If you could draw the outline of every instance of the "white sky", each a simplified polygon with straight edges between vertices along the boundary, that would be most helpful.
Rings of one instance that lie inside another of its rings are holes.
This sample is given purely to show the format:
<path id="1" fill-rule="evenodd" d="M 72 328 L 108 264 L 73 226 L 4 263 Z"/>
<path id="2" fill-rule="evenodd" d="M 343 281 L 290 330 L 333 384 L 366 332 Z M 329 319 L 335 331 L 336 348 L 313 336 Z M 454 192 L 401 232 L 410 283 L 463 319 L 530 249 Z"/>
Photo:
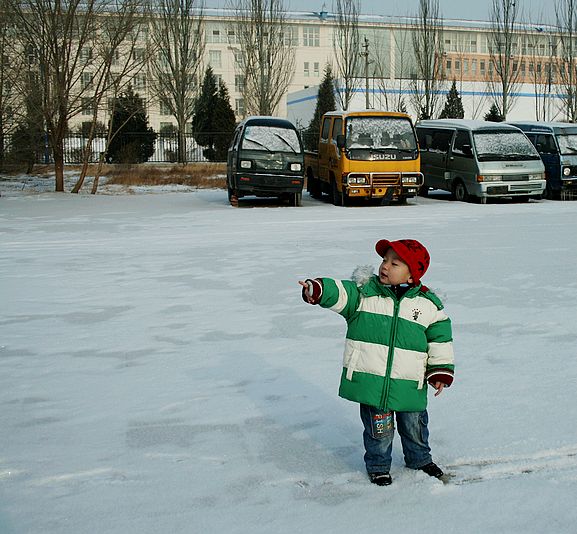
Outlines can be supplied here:
<path id="1" fill-rule="evenodd" d="M 441 14 L 446 19 L 488 20 L 492 0 L 439 0 Z M 399 16 L 416 14 L 420 0 L 405 0 L 401 2 L 389 0 L 361 0 L 363 14 L 370 14 Z M 320 11 L 324 5 L 326 10 L 331 11 L 333 4 L 332 0 L 284 0 L 291 9 L 306 11 Z M 541 4 L 534 0 L 518 0 L 518 4 L 525 14 L 522 20 L 538 20 L 538 12 L 542 9 Z M 228 0 L 206 0 L 206 7 L 224 7 L 229 4 Z M 552 1 L 550 6 L 552 10 Z"/>

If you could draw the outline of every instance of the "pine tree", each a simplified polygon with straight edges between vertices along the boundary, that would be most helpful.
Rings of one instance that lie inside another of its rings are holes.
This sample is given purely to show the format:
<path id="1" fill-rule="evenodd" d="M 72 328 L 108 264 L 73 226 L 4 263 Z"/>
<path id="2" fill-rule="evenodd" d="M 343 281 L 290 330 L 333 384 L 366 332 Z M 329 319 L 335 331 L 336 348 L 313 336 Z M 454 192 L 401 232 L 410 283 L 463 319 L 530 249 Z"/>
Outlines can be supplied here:
<path id="1" fill-rule="evenodd" d="M 309 150 L 316 150 L 318 147 L 318 141 L 320 130 L 321 118 L 326 112 L 335 110 L 336 106 L 334 94 L 334 84 L 331 65 L 327 64 L 325 68 L 324 77 L 319 87 L 316 108 L 312 119 L 304 133 L 304 140 L 305 148 Z"/>
<path id="2" fill-rule="evenodd" d="M 214 161 L 226 161 L 228 149 L 236 126 L 236 121 L 234 112 L 230 104 L 230 98 L 228 90 L 222 79 L 219 83 L 219 87 L 215 112 L 214 129 L 216 133 L 214 148 Z"/>
<path id="3" fill-rule="evenodd" d="M 485 121 L 498 122 L 502 122 L 504 119 L 503 115 L 500 112 L 496 104 L 494 103 L 493 103 L 489 111 L 484 117 Z"/>
<path id="4" fill-rule="evenodd" d="M 455 119 L 462 119 L 464 116 L 464 110 L 461 98 L 457 90 L 456 85 L 456 80 L 453 80 L 452 86 L 447 95 L 447 99 L 444 108 L 441 113 L 439 117 L 441 119 L 446 119 L 450 118 Z"/>
<path id="5" fill-rule="evenodd" d="M 122 93 L 115 99 L 114 110 L 111 120 L 110 129 L 113 136 L 109 144 L 107 152 L 107 161 L 114 163 L 139 163 L 146 162 L 154 154 L 154 146 L 157 135 L 149 125 L 148 119 L 142 98 L 129 86 L 126 92 Z"/>
<path id="6" fill-rule="evenodd" d="M 200 94 L 196 101 L 194 114 L 192 120 L 192 128 L 195 141 L 201 146 L 206 147 L 203 153 L 211 162 L 215 157 L 215 144 L 216 134 L 215 118 L 218 105 L 219 95 L 219 91 L 216 78 L 210 65 L 206 70 Z"/>

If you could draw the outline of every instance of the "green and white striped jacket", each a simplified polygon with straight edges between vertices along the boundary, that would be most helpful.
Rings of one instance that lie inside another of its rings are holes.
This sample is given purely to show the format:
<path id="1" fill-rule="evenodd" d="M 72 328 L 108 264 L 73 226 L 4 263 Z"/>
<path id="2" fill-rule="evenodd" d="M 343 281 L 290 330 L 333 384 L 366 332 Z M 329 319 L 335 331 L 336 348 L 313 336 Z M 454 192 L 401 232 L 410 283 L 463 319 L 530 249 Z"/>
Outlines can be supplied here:
<path id="1" fill-rule="evenodd" d="M 377 276 L 373 275 L 367 282 L 360 286 L 352 280 L 317 279 L 322 282 L 322 293 L 319 304 L 343 316 L 348 323 L 339 395 L 345 399 L 393 411 L 423 411 L 427 404 L 427 382 L 443 382 L 448 386 L 452 383 L 454 367 L 451 321 L 443 311 L 443 306 L 439 298 L 421 284 L 411 288 L 398 300 L 390 288 L 380 283 Z"/>

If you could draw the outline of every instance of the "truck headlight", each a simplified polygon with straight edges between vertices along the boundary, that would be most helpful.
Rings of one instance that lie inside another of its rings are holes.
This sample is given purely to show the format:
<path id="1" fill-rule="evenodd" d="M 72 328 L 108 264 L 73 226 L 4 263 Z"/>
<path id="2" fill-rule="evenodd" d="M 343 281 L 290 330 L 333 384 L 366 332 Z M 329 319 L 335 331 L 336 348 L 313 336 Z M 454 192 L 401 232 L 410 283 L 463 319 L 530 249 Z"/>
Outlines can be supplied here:
<path id="1" fill-rule="evenodd" d="M 347 183 L 350 184 L 365 185 L 367 184 L 367 180 L 366 176 L 349 176 L 347 179 Z"/>
<path id="2" fill-rule="evenodd" d="M 542 173 L 539 173 L 535 174 L 529 175 L 529 178 L 532 180 L 544 180 L 545 178 L 543 174 Z"/>
<path id="3" fill-rule="evenodd" d="M 569 176 L 571 173 L 571 168 L 569 167 L 564 167 L 563 170 L 563 175 L 565 176 Z"/>
<path id="4" fill-rule="evenodd" d="M 481 182 L 489 182 L 502 181 L 502 175 L 479 175 L 478 177 L 478 181 Z"/>
<path id="5" fill-rule="evenodd" d="M 418 183 L 418 177 L 416 176 L 402 176 L 402 183 L 405 184 L 414 184 Z"/>
<path id="6" fill-rule="evenodd" d="M 290 166 L 290 170 L 295 172 L 300 171 L 301 171 L 302 167 L 300 163 L 291 163 Z"/>
<path id="7" fill-rule="evenodd" d="M 240 163 L 240 167 L 244 169 L 250 169 L 252 166 L 252 162 L 249 160 L 241 160 Z"/>

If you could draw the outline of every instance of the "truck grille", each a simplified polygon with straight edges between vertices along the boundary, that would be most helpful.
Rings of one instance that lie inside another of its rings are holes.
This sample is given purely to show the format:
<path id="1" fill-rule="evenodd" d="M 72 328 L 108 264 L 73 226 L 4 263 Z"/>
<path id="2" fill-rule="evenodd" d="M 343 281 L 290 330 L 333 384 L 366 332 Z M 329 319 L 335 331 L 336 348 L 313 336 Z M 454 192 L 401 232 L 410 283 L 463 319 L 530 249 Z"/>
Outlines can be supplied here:
<path id="1" fill-rule="evenodd" d="M 371 176 L 371 180 L 373 187 L 396 185 L 401 185 L 401 173 L 382 174 L 372 173 Z"/>

